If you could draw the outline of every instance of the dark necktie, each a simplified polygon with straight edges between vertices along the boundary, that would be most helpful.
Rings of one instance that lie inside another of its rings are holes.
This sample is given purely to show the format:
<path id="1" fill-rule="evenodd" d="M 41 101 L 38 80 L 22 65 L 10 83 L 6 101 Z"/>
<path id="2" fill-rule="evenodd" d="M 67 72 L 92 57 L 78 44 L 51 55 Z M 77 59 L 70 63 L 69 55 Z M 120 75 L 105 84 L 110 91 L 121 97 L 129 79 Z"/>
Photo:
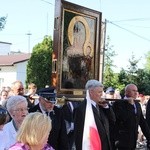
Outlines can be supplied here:
<path id="1" fill-rule="evenodd" d="M 134 104 L 134 109 L 136 115 L 137 113 L 137 111 L 136 104 Z"/>
<path id="2" fill-rule="evenodd" d="M 96 108 L 99 116 L 100 116 L 100 113 L 98 104 L 96 104 Z"/>
<path id="3" fill-rule="evenodd" d="M 52 111 L 51 110 L 50 115 L 51 120 L 53 120 L 54 116 L 54 111 Z"/>
<path id="4" fill-rule="evenodd" d="M 55 115 L 54 111 L 46 112 L 48 111 L 45 112 L 48 117 L 49 115 L 52 121 L 54 119 L 54 115 Z"/>
<path id="5" fill-rule="evenodd" d="M 49 112 L 45 111 L 47 112 L 45 112 L 47 116 L 49 116 Z"/>

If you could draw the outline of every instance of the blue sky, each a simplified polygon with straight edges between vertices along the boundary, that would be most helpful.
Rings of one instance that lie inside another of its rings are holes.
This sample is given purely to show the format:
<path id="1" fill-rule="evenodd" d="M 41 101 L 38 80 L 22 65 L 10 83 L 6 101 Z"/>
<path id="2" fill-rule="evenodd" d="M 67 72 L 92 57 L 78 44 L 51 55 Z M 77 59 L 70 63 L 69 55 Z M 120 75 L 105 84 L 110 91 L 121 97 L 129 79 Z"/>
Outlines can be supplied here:
<path id="1" fill-rule="evenodd" d="M 129 65 L 128 61 L 131 57 L 132 51 L 136 58 L 141 58 L 141 61 L 138 67 L 142 67 L 145 62 L 145 55 L 150 49 L 150 1 L 148 0 L 95 0 L 66 0 L 74 3 L 102 12 L 102 16 L 103 20 L 106 19 L 110 22 L 107 25 L 107 30 L 106 32 L 109 36 L 111 40 L 111 45 L 113 45 L 113 49 L 118 55 L 114 59 L 114 63 L 118 68 L 125 67 Z M 37 43 L 42 41 L 44 36 L 48 34 L 49 35 L 53 36 L 54 16 L 54 10 L 55 0 L 12 0 L 14 1 L 8 0 L 0 0 L 0 16 L 8 15 L 7 22 L 4 30 L 0 32 L 0 41 L 12 43 L 11 50 L 13 51 L 17 51 L 19 50 L 25 52 L 29 52 L 29 46 L 30 48 L 30 52 L 33 47 Z M 28 42 L 30 37 L 26 33 L 31 33 L 30 40 L 30 46 Z M 45 1 L 50 2 L 46 3 Z"/>

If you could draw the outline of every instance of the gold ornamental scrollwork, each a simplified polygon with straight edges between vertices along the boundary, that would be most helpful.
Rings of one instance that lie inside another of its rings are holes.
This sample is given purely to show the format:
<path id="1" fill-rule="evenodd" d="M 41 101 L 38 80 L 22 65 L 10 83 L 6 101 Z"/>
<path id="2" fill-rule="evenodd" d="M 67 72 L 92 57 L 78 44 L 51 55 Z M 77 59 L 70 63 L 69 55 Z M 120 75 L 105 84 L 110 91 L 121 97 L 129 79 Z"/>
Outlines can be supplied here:
<path id="1" fill-rule="evenodd" d="M 83 52 L 84 56 L 88 56 L 93 57 L 94 53 L 93 47 L 91 43 L 90 42 L 90 29 L 88 24 L 86 20 L 87 19 L 83 19 L 85 18 L 81 16 L 77 16 L 73 17 L 69 24 L 68 29 L 68 38 L 71 45 L 73 45 L 74 41 L 74 37 L 73 33 L 74 25 L 78 22 L 80 22 L 84 25 L 85 29 L 85 41 L 83 45 Z M 88 47 L 90 49 L 90 53 L 88 55 L 87 49 L 88 51 Z"/>

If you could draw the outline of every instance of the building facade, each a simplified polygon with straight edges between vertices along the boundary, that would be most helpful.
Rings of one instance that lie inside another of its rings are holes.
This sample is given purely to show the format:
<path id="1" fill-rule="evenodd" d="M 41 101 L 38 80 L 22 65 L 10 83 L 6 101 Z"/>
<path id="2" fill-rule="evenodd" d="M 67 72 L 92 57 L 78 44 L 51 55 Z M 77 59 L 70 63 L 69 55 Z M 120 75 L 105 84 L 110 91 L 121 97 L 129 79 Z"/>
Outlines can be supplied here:
<path id="1" fill-rule="evenodd" d="M 29 59 L 31 55 L 32 54 L 18 54 L 16 55 L 0 55 L 0 88 L 4 87 L 5 86 L 11 86 L 11 85 L 14 81 L 18 80 L 22 81 L 22 82 L 25 86 L 26 74 L 27 64 Z"/>

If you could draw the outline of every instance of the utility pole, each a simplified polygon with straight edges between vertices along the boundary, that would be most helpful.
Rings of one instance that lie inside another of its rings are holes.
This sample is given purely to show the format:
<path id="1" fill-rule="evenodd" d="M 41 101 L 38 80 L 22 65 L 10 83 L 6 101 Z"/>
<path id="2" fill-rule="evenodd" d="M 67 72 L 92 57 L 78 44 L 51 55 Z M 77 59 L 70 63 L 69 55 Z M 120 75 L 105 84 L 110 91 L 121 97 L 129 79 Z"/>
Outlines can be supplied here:
<path id="1" fill-rule="evenodd" d="M 104 67 L 105 63 L 104 63 L 106 47 L 105 48 L 106 42 L 105 44 L 106 40 L 106 29 L 107 21 L 106 18 L 104 22 L 101 22 L 101 41 L 100 56 L 100 70 L 99 68 L 100 71 L 99 78 L 101 82 L 103 82 L 104 72 Z"/>
<path id="2" fill-rule="evenodd" d="M 31 35 L 30 31 L 26 34 L 28 37 L 28 53 L 30 53 L 30 37 L 32 34 Z"/>
<path id="3" fill-rule="evenodd" d="M 48 36 L 49 23 L 49 17 L 47 12 L 47 16 L 46 21 L 47 19 L 46 28 L 46 36 Z M 48 4 L 53 5 L 52 3 L 46 0 L 40 0 Z"/>
<path id="4" fill-rule="evenodd" d="M 107 21 L 106 18 L 104 24 L 103 22 L 104 26 L 103 24 L 104 28 L 103 31 L 104 29 L 103 34 L 103 65 L 102 74 L 103 72 L 102 76 L 102 80 L 104 83 L 104 74 L 105 60 L 105 51 L 107 50 L 106 47 L 106 31 L 107 25 Z"/>

